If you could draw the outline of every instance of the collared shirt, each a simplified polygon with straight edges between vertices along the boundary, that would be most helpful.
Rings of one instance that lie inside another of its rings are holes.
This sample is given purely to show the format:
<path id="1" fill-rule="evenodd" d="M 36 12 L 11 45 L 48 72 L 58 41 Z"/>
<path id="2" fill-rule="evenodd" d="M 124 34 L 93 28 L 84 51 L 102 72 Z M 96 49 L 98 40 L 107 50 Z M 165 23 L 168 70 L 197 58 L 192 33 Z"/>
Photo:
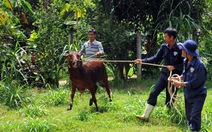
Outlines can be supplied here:
<path id="1" fill-rule="evenodd" d="M 96 40 L 95 40 L 91 43 L 90 44 L 88 40 L 82 47 L 80 53 L 86 56 L 86 58 L 90 58 L 88 57 L 93 58 L 99 58 L 101 57 L 94 55 L 98 52 L 100 52 L 104 53 L 103 47 L 101 43 L 102 42 L 100 42 Z"/>
<path id="2" fill-rule="evenodd" d="M 169 45 L 167 44 L 162 44 L 161 47 L 160 47 L 155 55 L 149 58 L 143 59 L 142 58 L 142 62 L 150 63 L 157 62 L 163 60 L 164 60 L 164 65 L 169 65 L 174 66 L 175 69 L 173 70 L 173 74 L 180 74 L 180 75 L 182 74 L 183 66 L 183 60 L 184 58 L 182 56 L 182 48 L 179 44 L 175 43 L 173 47 L 170 49 L 169 50 Z M 170 73 L 168 69 L 164 67 L 163 67 L 161 71 L 163 72 L 161 73 L 164 73 L 168 75 Z"/>
<path id="3" fill-rule="evenodd" d="M 184 90 L 185 98 L 190 101 L 196 100 L 194 99 L 198 97 L 197 96 L 205 95 L 207 91 L 206 88 L 205 84 L 207 73 L 207 72 L 206 68 L 204 64 L 199 58 L 195 57 L 194 57 L 188 67 L 187 65 L 188 59 L 185 59 L 184 61 L 183 78 L 184 82 L 186 82 L 186 87 L 184 87 Z"/>

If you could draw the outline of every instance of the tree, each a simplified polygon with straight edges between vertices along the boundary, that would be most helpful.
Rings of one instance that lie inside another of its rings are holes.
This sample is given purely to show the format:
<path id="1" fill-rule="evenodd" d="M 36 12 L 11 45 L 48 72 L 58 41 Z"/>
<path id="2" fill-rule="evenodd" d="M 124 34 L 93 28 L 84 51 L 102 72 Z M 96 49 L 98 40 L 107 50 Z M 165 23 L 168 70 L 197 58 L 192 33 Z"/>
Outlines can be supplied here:
<path id="1" fill-rule="evenodd" d="M 177 28 L 178 31 L 183 31 L 181 36 L 185 36 L 188 37 L 188 35 L 185 31 L 185 29 L 188 33 L 188 28 L 191 33 L 195 32 L 194 31 L 194 29 L 197 25 L 202 19 L 201 15 L 205 6 L 205 2 L 203 1 L 189 0 L 190 1 L 182 0 L 160 0 L 162 1 L 155 0 L 151 1 L 147 0 L 143 1 L 133 0 L 124 0 L 120 1 L 114 0 L 112 4 L 114 8 L 111 9 L 116 17 L 120 22 L 125 21 L 132 25 L 132 27 L 136 30 L 141 30 L 145 33 L 148 32 L 155 38 L 157 37 L 157 33 L 162 31 L 166 28 L 170 26 Z M 187 24 L 182 24 L 185 22 Z"/>

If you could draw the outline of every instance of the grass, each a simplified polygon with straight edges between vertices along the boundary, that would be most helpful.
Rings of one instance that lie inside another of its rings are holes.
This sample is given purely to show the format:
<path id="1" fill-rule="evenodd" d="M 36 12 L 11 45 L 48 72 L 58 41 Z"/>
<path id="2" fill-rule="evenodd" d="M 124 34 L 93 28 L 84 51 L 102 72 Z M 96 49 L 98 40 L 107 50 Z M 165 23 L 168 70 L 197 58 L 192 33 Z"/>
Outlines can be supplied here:
<path id="1" fill-rule="evenodd" d="M 90 93 L 87 90 L 81 98 L 78 91 L 75 96 L 72 111 L 65 111 L 68 106 L 70 89 L 66 85 L 57 89 L 46 89 L 38 90 L 35 88 L 26 90 L 23 107 L 16 109 L 11 109 L 0 103 L 0 132 L 20 132 L 24 131 L 43 132 L 93 132 L 121 132 L 125 131 L 132 132 L 142 132 L 140 131 L 151 132 L 155 131 L 158 132 L 189 132 L 186 122 L 185 116 L 183 116 L 183 120 L 180 125 L 175 125 L 171 123 L 170 116 L 173 112 L 166 109 L 164 105 L 165 97 L 165 92 L 161 93 L 158 98 L 158 102 L 152 114 L 149 122 L 143 122 L 135 118 L 135 115 L 140 114 L 144 111 L 147 98 L 155 81 L 150 79 L 138 82 L 134 80 L 129 80 L 125 83 L 121 83 L 117 86 L 112 86 L 115 82 L 111 81 L 110 83 L 112 87 L 113 96 L 112 98 L 113 102 L 109 103 L 106 92 L 103 88 L 99 88 L 96 95 L 99 108 L 99 112 L 96 112 L 95 106 L 89 106 Z M 208 93 L 202 113 L 202 128 L 201 132 L 208 132 L 212 131 L 211 127 L 212 113 L 212 105 L 210 101 L 212 98 L 212 84 L 207 82 Z M 181 112 L 184 114 L 184 109 L 183 98 L 179 103 Z M 176 115 L 173 121 L 176 124 L 179 120 L 179 115 Z M 182 89 L 178 95 L 183 96 Z"/>

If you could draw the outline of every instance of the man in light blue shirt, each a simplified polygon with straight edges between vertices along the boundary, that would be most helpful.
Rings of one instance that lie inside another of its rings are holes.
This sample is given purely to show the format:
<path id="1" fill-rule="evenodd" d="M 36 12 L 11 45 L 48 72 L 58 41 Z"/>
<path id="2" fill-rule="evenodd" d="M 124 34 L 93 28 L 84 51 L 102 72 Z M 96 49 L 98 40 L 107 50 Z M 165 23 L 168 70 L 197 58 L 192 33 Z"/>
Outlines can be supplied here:
<path id="1" fill-rule="evenodd" d="M 104 53 L 103 47 L 101 43 L 102 42 L 100 42 L 95 39 L 96 37 L 96 30 L 93 28 L 92 28 L 88 30 L 88 36 L 89 40 L 82 46 L 81 51 L 80 50 L 81 55 L 85 55 L 87 59 L 100 58 Z"/>
<path id="2" fill-rule="evenodd" d="M 103 47 L 101 43 L 102 42 L 100 42 L 95 39 L 96 37 L 96 30 L 94 28 L 90 28 L 88 31 L 88 36 L 89 40 L 82 46 L 81 51 L 80 50 L 81 55 L 85 55 L 86 57 L 86 59 L 100 59 L 101 57 L 104 53 Z M 99 81 L 101 82 L 98 82 L 100 86 L 104 87 L 104 86 L 103 82 Z M 96 90 L 98 87 L 96 84 L 95 86 Z"/>

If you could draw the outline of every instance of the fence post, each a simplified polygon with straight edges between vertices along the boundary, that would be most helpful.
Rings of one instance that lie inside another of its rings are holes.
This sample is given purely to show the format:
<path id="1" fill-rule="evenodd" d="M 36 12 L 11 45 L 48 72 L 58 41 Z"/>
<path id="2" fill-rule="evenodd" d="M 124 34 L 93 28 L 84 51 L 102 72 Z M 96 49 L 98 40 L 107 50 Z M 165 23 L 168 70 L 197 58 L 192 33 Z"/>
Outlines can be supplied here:
<path id="1" fill-rule="evenodd" d="M 137 31 L 136 35 L 137 33 L 137 38 L 136 42 L 137 46 L 137 58 L 140 59 L 141 59 L 141 33 L 142 32 L 138 31 Z M 139 64 L 137 64 L 137 81 L 140 81 L 141 79 L 141 65 Z"/>

